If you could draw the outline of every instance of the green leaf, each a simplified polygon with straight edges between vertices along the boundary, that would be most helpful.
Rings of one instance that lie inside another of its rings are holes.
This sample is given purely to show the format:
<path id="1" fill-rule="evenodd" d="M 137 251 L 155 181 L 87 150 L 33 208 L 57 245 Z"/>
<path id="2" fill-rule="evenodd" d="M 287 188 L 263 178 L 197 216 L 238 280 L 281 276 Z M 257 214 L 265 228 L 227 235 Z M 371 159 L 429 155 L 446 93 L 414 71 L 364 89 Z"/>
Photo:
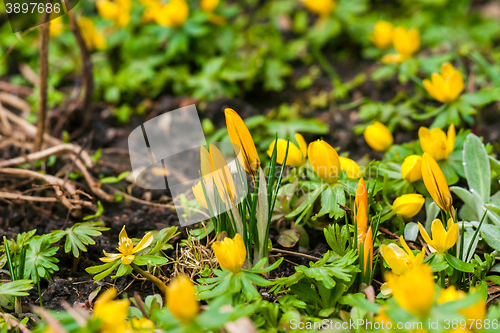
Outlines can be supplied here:
<path id="1" fill-rule="evenodd" d="M 488 224 L 483 224 L 480 231 L 482 237 L 486 242 L 486 243 L 494 249 L 498 251 L 500 251 L 500 227 L 494 225 Z"/>
<path id="2" fill-rule="evenodd" d="M 460 271 L 465 272 L 471 273 L 474 272 L 474 265 L 469 263 L 466 263 L 459 259 L 453 256 L 446 252 L 445 257 L 447 262 L 454 268 Z"/>
<path id="3" fill-rule="evenodd" d="M 0 285 L 0 295 L 7 295 L 17 297 L 26 296 L 30 295 L 25 291 L 30 291 L 33 287 L 33 281 L 24 279 L 22 280 L 18 280 L 1 284 Z"/>
<path id="4" fill-rule="evenodd" d="M 485 203 L 488 203 L 490 199 L 490 178 L 491 176 L 489 158 L 481 141 L 477 136 L 471 133 L 467 137 L 464 144 L 463 155 L 464 171 L 465 169 L 466 178 L 470 189 L 476 191 L 481 197 Z"/>

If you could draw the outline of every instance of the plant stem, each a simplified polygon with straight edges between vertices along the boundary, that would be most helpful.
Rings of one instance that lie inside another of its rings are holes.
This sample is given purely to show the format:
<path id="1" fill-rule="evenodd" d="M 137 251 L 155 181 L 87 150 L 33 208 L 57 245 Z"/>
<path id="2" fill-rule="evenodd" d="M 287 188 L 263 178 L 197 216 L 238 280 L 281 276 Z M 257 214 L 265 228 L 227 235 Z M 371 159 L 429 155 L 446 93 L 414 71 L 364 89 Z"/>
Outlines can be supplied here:
<path id="1" fill-rule="evenodd" d="M 139 267 L 136 265 L 132 263 L 131 265 L 134 270 L 135 270 L 144 277 L 146 278 L 155 284 L 160 290 L 164 295 L 166 301 L 167 293 L 167 286 L 159 279 L 153 275 L 143 270 Z"/>
<path id="2" fill-rule="evenodd" d="M 441 286 L 443 289 L 446 288 L 445 275 L 445 274 L 444 270 L 440 272 L 440 280 Z"/>
<path id="3" fill-rule="evenodd" d="M 49 15 L 46 11 L 42 19 L 43 23 L 40 27 L 40 69 L 39 73 L 40 77 L 39 88 L 39 107 L 37 123 L 37 132 L 35 137 L 33 153 L 34 152 L 40 151 L 43 143 L 43 138 L 45 130 L 45 126 L 47 110 L 48 63 L 49 30 L 50 26 Z"/>

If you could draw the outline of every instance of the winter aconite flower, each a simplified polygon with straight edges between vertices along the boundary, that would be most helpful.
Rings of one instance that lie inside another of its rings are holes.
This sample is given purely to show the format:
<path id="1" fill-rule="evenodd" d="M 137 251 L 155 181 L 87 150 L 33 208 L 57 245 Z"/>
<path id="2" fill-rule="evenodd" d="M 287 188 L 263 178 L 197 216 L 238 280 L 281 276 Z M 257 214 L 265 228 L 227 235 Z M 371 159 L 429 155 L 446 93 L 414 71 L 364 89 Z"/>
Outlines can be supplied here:
<path id="1" fill-rule="evenodd" d="M 336 3 L 335 0 L 301 0 L 304 5 L 310 12 L 318 15 L 322 17 L 326 17 L 329 16 L 332 11 L 335 7 Z"/>
<path id="2" fill-rule="evenodd" d="M 430 80 L 427 79 L 423 81 L 424 86 L 428 93 L 436 100 L 443 103 L 447 103 L 455 101 L 464 89 L 464 81 L 462 73 L 458 70 L 455 70 L 453 66 L 448 62 L 441 66 L 441 73 L 433 73 Z"/>
<path id="3" fill-rule="evenodd" d="M 106 0 L 97 0 L 96 5 L 97 9 L 101 17 L 114 21 L 119 27 L 125 27 L 130 21 L 130 14 L 132 6 L 131 0 L 112 0 L 114 1 Z"/>
<path id="4" fill-rule="evenodd" d="M 420 194 L 416 194 L 412 193 L 410 194 L 406 194 L 399 197 L 395 199 L 392 206 L 393 212 L 405 218 L 410 218 L 419 213 L 425 202 L 425 198 Z"/>
<path id="5" fill-rule="evenodd" d="M 167 287 L 166 304 L 167 307 L 174 317 L 186 325 L 191 323 L 197 315 L 199 311 L 199 304 L 196 297 L 196 291 L 194 286 L 189 277 L 183 275 L 179 275 L 171 281 Z"/>
<path id="6" fill-rule="evenodd" d="M 422 150 L 432 156 L 436 160 L 440 160 L 447 159 L 448 155 L 453 151 L 455 143 L 455 138 L 456 134 L 454 125 L 453 124 L 449 127 L 447 135 L 444 131 L 439 128 L 434 128 L 430 130 L 425 127 L 420 127 L 418 134 Z"/>
<path id="7" fill-rule="evenodd" d="M 114 300 L 117 294 L 116 288 L 111 288 L 106 291 L 96 300 L 93 311 L 93 317 L 98 319 L 102 322 L 99 331 L 103 333 L 123 333 L 127 328 L 128 323 L 126 321 L 128 315 L 128 311 L 130 303 L 129 299 L 118 300 Z"/>
<path id="8" fill-rule="evenodd" d="M 421 318 L 427 316 L 434 302 L 436 291 L 436 287 L 433 274 L 431 268 L 425 264 L 417 265 L 412 269 L 407 271 L 400 275 L 389 273 L 386 276 L 388 286 L 392 291 L 392 295 L 398 304 L 407 311 Z"/>
<path id="9" fill-rule="evenodd" d="M 253 176 L 257 175 L 260 165 L 260 161 L 255 144 L 249 131 L 241 117 L 232 109 L 226 107 L 225 112 L 226 124 L 230 140 L 233 144 L 239 146 L 241 152 L 236 154 L 240 157 L 239 163 L 243 165 L 248 173 Z"/>
<path id="10" fill-rule="evenodd" d="M 184 24 L 187 19 L 189 15 L 189 6 L 185 0 L 170 0 L 167 4 L 159 7 L 155 16 L 155 20 L 159 25 L 167 27 L 174 27 L 172 28 L 180 27 Z"/>
<path id="11" fill-rule="evenodd" d="M 144 317 L 139 318 L 133 317 L 128 323 L 128 327 L 125 333 L 153 333 L 155 328 L 155 326 L 153 322 L 149 319 Z"/>
<path id="12" fill-rule="evenodd" d="M 370 147 L 376 151 L 383 152 L 390 148 L 394 142 L 394 138 L 388 128 L 383 124 L 379 122 L 375 122 L 374 124 L 368 126 L 363 133 L 365 140 Z"/>
<path id="13" fill-rule="evenodd" d="M 151 232 L 148 232 L 134 248 L 133 243 L 128 236 L 125 229 L 124 225 L 119 235 L 119 245 L 117 249 L 120 253 L 107 253 L 103 250 L 105 257 L 99 259 L 104 262 L 112 262 L 116 260 L 121 259 L 121 263 L 125 265 L 129 265 L 133 262 L 135 258 L 135 254 L 141 251 L 150 246 L 153 241 L 153 236 Z"/>
<path id="14" fill-rule="evenodd" d="M 455 245 L 457 241 L 459 232 L 459 225 L 450 218 L 447 224 L 447 229 L 446 231 L 441 220 L 437 219 L 434 220 L 431 225 L 432 239 L 429 236 L 427 232 L 423 226 L 419 222 L 419 229 L 422 236 L 424 240 L 430 247 L 431 251 L 443 254 Z"/>
<path id="15" fill-rule="evenodd" d="M 401 170 L 402 178 L 409 181 L 410 182 L 414 182 L 420 180 L 422 176 L 421 167 L 422 163 L 421 162 L 422 159 L 421 156 L 415 155 L 411 155 L 406 157 L 402 165 Z"/>
<path id="16" fill-rule="evenodd" d="M 384 21 L 379 21 L 375 24 L 373 33 L 372 38 L 373 43 L 380 49 L 386 49 L 391 46 L 392 43 L 394 27 L 390 22 Z"/>
<path id="17" fill-rule="evenodd" d="M 482 323 L 486 316 L 486 303 L 484 299 L 480 299 L 478 302 L 466 308 L 459 309 L 459 313 L 463 315 L 467 319 L 470 324 L 468 327 L 476 331 L 480 331 L 482 327 Z M 440 293 L 436 303 L 439 305 L 459 300 L 465 298 L 467 294 L 464 291 L 456 289 L 454 285 L 440 291 Z"/>
<path id="18" fill-rule="evenodd" d="M 201 0 L 200 3 L 200 7 L 203 11 L 208 12 L 213 12 L 218 5 L 220 1 L 221 0 Z"/>
<path id="19" fill-rule="evenodd" d="M 291 166 L 297 167 L 303 165 L 306 159 L 307 155 L 307 144 L 301 134 L 297 133 L 295 136 L 298 146 L 298 147 L 290 141 L 289 145 L 287 140 L 281 139 L 277 139 L 277 163 L 282 164 L 285 157 L 287 146 L 288 145 L 288 153 L 286 163 L 286 165 Z M 276 140 L 270 144 L 267 154 L 271 157 L 276 143 Z"/>
<path id="20" fill-rule="evenodd" d="M 381 245 L 380 250 L 381 255 L 392 270 L 392 274 L 401 275 L 412 269 L 416 266 L 422 263 L 425 253 L 422 251 L 415 256 L 413 252 L 412 252 L 402 236 L 400 238 L 401 245 L 404 247 L 402 249 L 394 243 L 390 243 L 389 245 Z"/>
<path id="21" fill-rule="evenodd" d="M 78 24 L 80 28 L 81 33 L 86 45 L 89 50 L 95 50 L 93 49 L 101 50 L 106 47 L 106 41 L 103 34 L 97 31 L 93 22 L 90 18 L 82 17 L 78 20 Z"/>
<path id="22" fill-rule="evenodd" d="M 347 177 L 350 178 L 357 179 L 362 173 L 361 169 L 357 163 L 353 160 L 345 157 L 339 157 L 341 168 L 342 170 L 346 172 Z"/>
<path id="23" fill-rule="evenodd" d="M 441 169 L 438 164 L 429 153 L 424 153 L 422 159 L 422 178 L 424 182 L 426 188 L 436 204 L 440 207 L 443 211 L 451 213 L 451 208 L 453 201 L 446 179 Z"/>
<path id="24" fill-rule="evenodd" d="M 233 273 L 238 273 L 240 272 L 247 255 L 246 248 L 242 238 L 240 234 L 236 234 L 236 236 L 232 239 L 227 237 L 222 241 L 216 241 L 212 246 L 212 250 L 213 250 L 221 268 L 229 271 Z"/>
<path id="25" fill-rule="evenodd" d="M 405 27 L 397 27 L 393 33 L 393 43 L 394 47 L 398 53 L 394 54 L 387 55 L 382 58 L 382 62 L 387 63 L 400 63 L 410 58 L 419 50 L 420 46 L 420 35 L 418 30 L 414 28 L 408 31 Z"/>
<path id="26" fill-rule="evenodd" d="M 337 180 L 341 170 L 339 157 L 335 149 L 329 144 L 322 140 L 317 140 L 309 144 L 308 151 L 309 161 L 316 174 L 324 181 L 330 184 L 335 183 Z"/>

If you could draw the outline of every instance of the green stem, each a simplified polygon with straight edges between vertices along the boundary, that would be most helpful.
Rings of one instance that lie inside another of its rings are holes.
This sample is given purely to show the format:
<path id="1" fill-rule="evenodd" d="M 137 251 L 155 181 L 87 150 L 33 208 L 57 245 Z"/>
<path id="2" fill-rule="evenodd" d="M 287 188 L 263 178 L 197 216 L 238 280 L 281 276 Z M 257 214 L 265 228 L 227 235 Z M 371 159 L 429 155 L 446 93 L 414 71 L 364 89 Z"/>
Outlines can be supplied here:
<path id="1" fill-rule="evenodd" d="M 446 288 L 445 273 L 444 269 L 443 271 L 440 272 L 440 280 L 441 286 L 443 289 Z"/>
<path id="2" fill-rule="evenodd" d="M 167 286 L 159 279 L 153 275 L 143 270 L 139 267 L 133 263 L 132 262 L 131 267 L 144 277 L 146 278 L 155 284 L 160 290 L 164 295 L 166 301 L 167 293 Z"/>
<path id="3" fill-rule="evenodd" d="M 320 64 L 323 69 L 328 75 L 332 81 L 334 87 L 337 87 L 342 85 L 342 81 L 340 77 L 335 70 L 328 61 L 324 55 L 318 47 L 314 45 L 311 45 L 311 50 L 313 54 Z"/>

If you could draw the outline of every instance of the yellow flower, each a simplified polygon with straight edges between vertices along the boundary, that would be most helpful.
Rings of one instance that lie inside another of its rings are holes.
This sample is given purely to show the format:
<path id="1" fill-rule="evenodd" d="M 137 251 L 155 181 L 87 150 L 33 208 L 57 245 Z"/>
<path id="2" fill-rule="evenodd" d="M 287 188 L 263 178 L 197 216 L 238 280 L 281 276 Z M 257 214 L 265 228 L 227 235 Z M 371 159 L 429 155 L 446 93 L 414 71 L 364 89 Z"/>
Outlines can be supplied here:
<path id="1" fill-rule="evenodd" d="M 440 254 L 444 253 L 455 245 L 457 241 L 459 233 L 459 225 L 450 218 L 447 224 L 447 229 L 446 231 L 440 219 L 436 219 L 432 222 L 431 229 L 433 239 L 431 239 L 428 234 L 424 227 L 419 223 L 419 229 L 422 236 L 424 240 L 429 246 L 432 252 L 436 252 Z"/>
<path id="2" fill-rule="evenodd" d="M 452 208 L 453 200 L 445 177 L 441 169 L 436 161 L 428 153 L 424 153 L 422 159 L 422 178 L 426 187 L 426 188 L 436 204 L 445 212 L 450 211 L 451 214 Z"/>
<path id="3" fill-rule="evenodd" d="M 202 146 L 200 149 L 201 171 L 202 177 L 205 183 L 207 194 L 212 198 L 214 191 L 214 185 L 217 190 L 223 202 L 227 202 L 227 197 L 229 197 L 232 201 L 236 195 L 236 189 L 231 172 L 224 157 L 218 148 L 214 144 L 209 144 L 209 150 Z M 203 194 L 203 190 L 200 183 L 198 194 Z M 211 199 L 211 203 L 214 204 L 214 199 Z M 196 190 L 194 187 L 193 192 Z"/>
<path id="4" fill-rule="evenodd" d="M 453 66 L 448 62 L 441 65 L 441 73 L 432 73 L 431 80 L 425 79 L 423 82 L 425 88 L 430 95 L 436 100 L 443 103 L 448 103 L 456 100 L 463 91 L 464 89 L 464 81 L 462 73 L 458 70 L 455 70 Z"/>
<path id="5" fill-rule="evenodd" d="M 254 177 L 256 176 L 260 166 L 260 160 L 252 136 L 241 117 L 232 109 L 226 107 L 225 112 L 226 124 L 230 140 L 233 144 L 239 146 L 241 152 L 237 154 L 240 158 L 239 163 L 244 166 L 247 172 Z"/>
<path id="6" fill-rule="evenodd" d="M 329 144 L 322 140 L 317 140 L 309 144 L 308 151 L 309 161 L 311 165 L 318 177 L 330 184 L 336 182 L 341 170 L 339 157 L 335 149 Z"/>
<path id="7" fill-rule="evenodd" d="M 108 0 L 97 0 L 96 5 L 97 9 L 101 17 L 114 21 L 119 27 L 125 27 L 130 21 L 130 14 L 132 5 L 131 0 L 116 0 L 112 1 Z"/>
<path id="8" fill-rule="evenodd" d="M 232 272 L 233 273 L 238 273 L 240 272 L 247 255 L 246 248 L 242 238 L 240 234 L 236 234 L 236 236 L 232 239 L 227 237 L 222 241 L 217 241 L 212 245 L 212 249 L 214 252 L 218 262 L 220 266 L 224 269 Z"/>
<path id="9" fill-rule="evenodd" d="M 363 133 L 365 140 L 370 147 L 376 151 L 383 152 L 390 148 L 394 141 L 394 139 L 391 133 L 385 125 L 379 122 L 375 122 L 374 124 L 368 126 Z"/>
<path id="10" fill-rule="evenodd" d="M 64 25 L 63 21 L 62 16 L 60 16 L 50 21 L 49 32 L 50 37 L 57 37 L 64 29 Z"/>
<path id="11" fill-rule="evenodd" d="M 372 38 L 373 42 L 377 47 L 381 49 L 385 49 L 391 46 L 392 42 L 394 27 L 390 22 L 384 21 L 379 21 L 375 24 Z"/>
<path id="12" fill-rule="evenodd" d="M 415 53 L 419 50 L 420 46 L 420 35 L 418 30 L 414 28 L 408 31 L 405 27 L 398 27 L 394 29 L 393 36 L 393 43 L 394 47 L 398 53 L 394 54 L 387 55 L 382 58 L 382 62 L 387 63 L 400 63 L 408 59 Z"/>
<path id="13" fill-rule="evenodd" d="M 404 251 L 394 243 L 387 245 L 381 245 L 380 252 L 382 256 L 386 262 L 391 268 L 393 273 L 397 275 L 401 275 L 408 271 L 412 269 L 416 266 L 422 263 L 425 254 L 422 250 L 416 257 L 412 252 L 402 236 L 401 235 L 400 242 L 404 249 Z"/>
<path id="14" fill-rule="evenodd" d="M 105 257 L 99 259 L 104 262 L 112 262 L 121 258 L 121 263 L 127 265 L 132 263 L 135 258 L 135 254 L 141 251 L 150 246 L 153 241 L 153 236 L 151 232 L 148 232 L 134 248 L 132 241 L 128 236 L 125 229 L 124 225 L 119 235 L 119 247 L 116 249 L 121 253 L 107 253 L 103 250 Z"/>
<path id="15" fill-rule="evenodd" d="M 170 0 L 169 3 L 163 6 L 159 7 L 155 16 L 155 20 L 159 25 L 167 27 L 178 27 L 182 26 L 187 19 L 189 15 L 189 7 L 185 0 Z"/>
<path id="16" fill-rule="evenodd" d="M 366 185 L 364 178 L 360 178 L 358 182 L 358 185 L 356 191 L 355 200 L 355 204 L 357 210 L 362 202 L 367 210 L 368 208 L 368 195 Z"/>
<path id="17" fill-rule="evenodd" d="M 386 274 L 386 278 L 388 286 L 392 291 L 392 294 L 397 303 L 403 308 L 409 312 L 419 317 L 424 317 L 429 314 L 429 312 L 434 302 L 436 291 L 436 287 L 431 268 L 425 264 L 413 266 L 414 268 L 403 273 L 402 275 L 398 275 L 391 273 Z"/>
<path id="18" fill-rule="evenodd" d="M 402 178 L 409 181 L 410 182 L 414 182 L 420 180 L 422 176 L 421 168 L 422 164 L 421 162 L 422 158 L 420 156 L 416 155 L 411 155 L 406 157 L 403 163 L 401 168 Z"/>
<path id="19" fill-rule="evenodd" d="M 128 310 L 130 303 L 129 299 L 118 300 L 114 300 L 117 293 L 115 288 L 111 288 L 106 291 L 96 300 L 93 311 L 93 317 L 98 319 L 102 322 L 99 331 L 103 333 L 124 333 L 128 325 L 126 321 L 128 314 Z"/>
<path id="20" fill-rule="evenodd" d="M 154 323 L 150 320 L 144 317 L 138 318 L 133 317 L 128 323 L 128 325 L 127 329 L 125 333 L 153 333 L 155 327 Z"/>
<path id="21" fill-rule="evenodd" d="M 189 324 L 197 315 L 199 311 L 199 304 L 196 298 L 196 291 L 194 286 L 189 277 L 183 275 L 179 275 L 170 282 L 167 288 L 166 303 L 167 307 L 174 317 L 185 324 Z"/>
<path id="22" fill-rule="evenodd" d="M 213 12 L 218 5 L 220 1 L 221 0 L 201 0 L 200 5 L 200 7 L 203 11 L 208 12 Z"/>
<path id="23" fill-rule="evenodd" d="M 453 151 L 455 143 L 455 128 L 453 124 L 449 127 L 447 135 L 444 131 L 439 128 L 434 128 L 430 130 L 425 127 L 420 127 L 418 134 L 422 150 L 432 156 L 436 160 L 440 160 L 447 159 L 448 155 Z"/>
<path id="24" fill-rule="evenodd" d="M 195 197 L 199 204 L 206 209 L 208 209 L 208 207 L 204 193 L 201 181 L 199 181 L 196 186 L 192 187 L 192 190 Z"/>
<path id="25" fill-rule="evenodd" d="M 369 271 L 369 275 L 371 276 L 373 261 L 373 233 L 371 227 L 369 227 L 366 233 L 366 236 L 363 243 L 363 261 L 364 259 L 363 266 L 364 270 L 368 267 Z M 369 266 L 368 264 L 369 261 Z M 366 270 L 365 273 L 366 275 Z"/>
<path id="26" fill-rule="evenodd" d="M 413 194 L 406 194 L 399 197 L 395 199 L 392 206 L 393 212 L 405 218 L 410 218 L 416 215 L 421 209 L 425 202 L 425 198 L 420 194 L 416 194 L 412 193 Z"/>
<path id="27" fill-rule="evenodd" d="M 97 31 L 93 22 L 91 19 L 85 17 L 81 17 L 78 22 L 81 32 L 83 38 L 89 50 L 93 50 L 96 49 L 100 50 L 106 48 L 106 41 L 102 33 L 100 33 Z"/>
<path id="28" fill-rule="evenodd" d="M 345 157 L 339 157 L 341 169 L 346 172 L 348 178 L 352 178 L 354 179 L 359 177 L 362 173 L 361 169 L 357 163 L 353 160 Z"/>
<path id="29" fill-rule="evenodd" d="M 301 0 L 304 5 L 309 11 L 322 17 L 327 17 L 332 11 L 335 7 L 336 3 L 335 0 Z"/>
<path id="30" fill-rule="evenodd" d="M 290 141 L 288 148 L 288 153 L 286 163 L 286 165 L 298 167 L 304 164 L 307 154 L 307 145 L 302 135 L 298 133 L 294 135 L 299 147 Z M 277 139 L 277 163 L 282 164 L 284 159 L 287 147 L 288 141 L 283 139 Z M 276 140 L 270 144 L 267 154 L 268 153 L 269 157 L 272 157 L 273 150 L 276 142 Z"/>
<path id="31" fill-rule="evenodd" d="M 477 303 L 473 305 L 462 309 L 458 312 L 463 315 L 472 324 L 476 324 L 471 328 L 478 331 L 482 328 L 476 326 L 486 318 L 486 303 L 484 299 L 480 299 Z M 453 286 L 451 286 L 446 289 L 442 290 L 441 291 L 437 300 L 437 304 L 440 305 L 449 302 L 459 300 L 466 297 L 466 293 L 462 290 L 458 290 Z M 474 322 L 471 321 L 474 320 Z"/>
<path id="32" fill-rule="evenodd" d="M 356 208 L 356 214 L 357 236 L 357 241 L 358 251 L 359 253 L 361 242 L 362 244 L 365 240 L 367 232 L 368 219 L 367 216 L 367 210 L 364 202 L 362 200 Z"/>

